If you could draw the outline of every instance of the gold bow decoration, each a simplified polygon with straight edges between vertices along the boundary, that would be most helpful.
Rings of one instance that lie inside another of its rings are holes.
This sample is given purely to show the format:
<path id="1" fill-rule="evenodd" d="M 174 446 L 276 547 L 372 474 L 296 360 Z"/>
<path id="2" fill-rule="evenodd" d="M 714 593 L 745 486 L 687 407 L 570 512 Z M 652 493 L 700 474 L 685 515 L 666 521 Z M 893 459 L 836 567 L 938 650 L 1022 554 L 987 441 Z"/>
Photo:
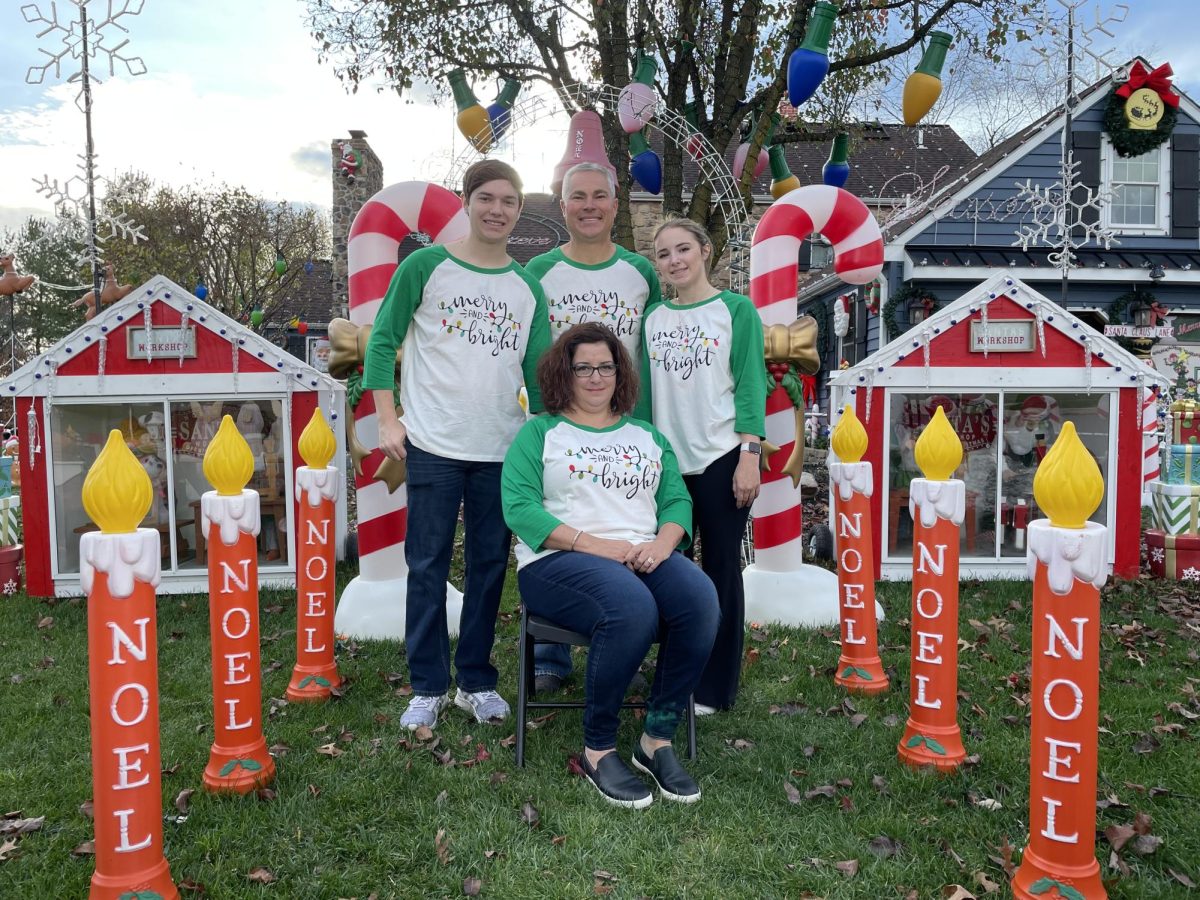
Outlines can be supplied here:
<path id="1" fill-rule="evenodd" d="M 1200 412 L 1200 401 L 1189 399 L 1182 399 L 1171 402 L 1170 409 L 1171 412 L 1193 413 Z"/>
<path id="2" fill-rule="evenodd" d="M 778 324 L 764 325 L 764 356 L 767 364 L 790 364 L 802 375 L 814 375 L 820 368 L 820 359 L 816 346 L 818 331 L 818 322 L 811 316 L 801 316 L 788 325 Z M 805 430 L 803 401 L 798 405 L 793 402 L 795 435 L 793 449 L 781 471 L 792 478 L 794 488 L 798 487 L 803 469 Z M 765 441 L 762 445 L 762 469 L 769 470 L 769 457 L 781 449 Z"/>
<path id="3" fill-rule="evenodd" d="M 364 364 L 366 349 L 372 327 L 368 325 L 359 326 L 343 318 L 335 318 L 329 322 L 328 335 L 331 349 L 328 370 L 330 375 L 340 380 L 344 380 L 359 373 L 360 367 Z M 347 422 L 347 441 L 356 475 L 363 477 L 362 462 L 373 452 L 359 442 L 356 431 L 354 411 L 348 397 L 346 406 Z M 385 456 L 372 477 L 387 484 L 389 494 L 393 493 L 406 481 L 406 463 Z M 397 348 L 396 367 L 398 371 L 401 361 L 401 350 Z"/>

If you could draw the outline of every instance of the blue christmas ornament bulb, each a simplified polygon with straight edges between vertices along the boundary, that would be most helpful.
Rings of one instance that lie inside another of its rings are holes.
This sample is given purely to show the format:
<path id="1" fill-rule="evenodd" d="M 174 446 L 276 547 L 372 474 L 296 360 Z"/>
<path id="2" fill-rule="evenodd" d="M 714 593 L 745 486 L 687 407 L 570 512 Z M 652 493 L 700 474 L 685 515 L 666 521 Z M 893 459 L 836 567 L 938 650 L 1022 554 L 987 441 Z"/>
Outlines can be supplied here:
<path id="1" fill-rule="evenodd" d="M 789 59 L 787 78 L 789 103 L 797 109 L 814 94 L 829 71 L 828 48 L 834 22 L 839 8 L 832 3 L 821 0 L 813 9 L 802 45 L 794 51 Z"/>
<path id="2" fill-rule="evenodd" d="M 630 150 L 631 160 L 629 168 L 630 173 L 637 183 L 650 193 L 656 195 L 660 193 L 662 188 L 662 166 L 660 158 L 650 147 L 644 135 L 640 132 L 635 132 L 630 139 Z"/>
<path id="3" fill-rule="evenodd" d="M 205 300 L 208 294 L 208 288 L 200 277 L 193 292 L 196 297 L 201 300 Z"/>
<path id="4" fill-rule="evenodd" d="M 843 132 L 836 135 L 831 153 L 822 170 L 822 179 L 824 184 L 840 188 L 844 187 L 849 177 L 851 169 L 848 160 L 849 133 Z"/>
<path id="5" fill-rule="evenodd" d="M 495 140 L 500 140 L 509 127 L 511 120 L 510 112 L 522 85 L 517 79 L 506 78 L 495 100 L 487 108 L 487 113 L 492 129 Z"/>

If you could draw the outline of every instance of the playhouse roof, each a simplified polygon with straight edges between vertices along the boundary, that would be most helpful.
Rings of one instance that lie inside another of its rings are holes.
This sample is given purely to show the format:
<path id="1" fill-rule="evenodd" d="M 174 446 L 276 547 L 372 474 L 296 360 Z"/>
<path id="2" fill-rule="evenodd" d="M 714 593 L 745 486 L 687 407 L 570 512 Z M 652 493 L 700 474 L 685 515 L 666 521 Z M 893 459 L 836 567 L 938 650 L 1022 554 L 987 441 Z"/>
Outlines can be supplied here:
<path id="1" fill-rule="evenodd" d="M 957 367 L 988 368 L 987 380 L 1000 386 L 1019 387 L 1038 376 L 1037 371 L 1049 368 L 1077 368 L 1085 364 L 1085 350 L 1091 348 L 1092 384 L 1095 388 L 1132 387 L 1147 384 L 1167 384 L 1165 378 L 1152 367 L 1073 314 L 1012 275 L 998 272 L 932 314 L 929 318 L 852 367 L 831 374 L 830 383 L 841 390 L 881 385 L 893 380 L 908 383 L 912 378 L 894 378 L 901 372 L 922 371 L 927 345 L 931 368 Z M 970 320 L 980 321 L 985 303 L 991 320 L 1022 319 L 1039 321 L 1034 362 L 1015 360 L 1016 354 L 992 352 L 988 361 L 979 354 L 964 354 L 962 342 L 951 342 L 950 334 L 970 328 Z"/>
<path id="2" fill-rule="evenodd" d="M 176 327 L 186 315 L 188 324 L 239 348 L 239 366 L 246 380 L 245 388 L 252 390 L 276 389 L 282 391 L 291 383 L 296 391 L 334 390 L 341 386 L 328 375 L 313 368 L 249 328 L 204 302 L 165 276 L 156 275 L 121 300 L 102 310 L 93 318 L 28 362 L 0 383 L 0 396 L 47 395 L 61 366 L 68 368 L 62 375 L 78 375 L 78 360 L 94 357 L 99 362 L 99 346 L 105 343 L 111 366 L 105 377 L 120 378 L 130 373 L 111 370 L 113 351 L 107 347 L 107 338 L 120 334 L 128 327 L 141 328 L 147 308 L 160 304 L 173 310 Z M 182 365 L 176 377 L 190 380 L 191 374 Z M 173 323 L 153 321 L 155 328 L 171 328 Z M 174 359 L 169 355 L 156 355 L 153 360 Z M 233 368 L 233 356 L 229 355 L 229 369 Z M 173 373 L 166 367 L 167 378 Z"/>

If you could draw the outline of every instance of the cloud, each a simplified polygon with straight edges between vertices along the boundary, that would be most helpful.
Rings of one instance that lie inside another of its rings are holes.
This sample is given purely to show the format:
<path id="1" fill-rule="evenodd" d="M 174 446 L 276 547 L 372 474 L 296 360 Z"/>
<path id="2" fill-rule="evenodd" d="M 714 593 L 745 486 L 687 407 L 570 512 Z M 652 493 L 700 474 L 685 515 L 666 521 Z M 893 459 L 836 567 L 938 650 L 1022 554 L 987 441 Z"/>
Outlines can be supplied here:
<path id="1" fill-rule="evenodd" d="M 314 142 L 296 150 L 291 154 L 290 159 L 297 169 L 310 174 L 316 178 L 322 178 L 329 172 L 331 164 L 331 151 L 325 143 L 319 142 Z"/>

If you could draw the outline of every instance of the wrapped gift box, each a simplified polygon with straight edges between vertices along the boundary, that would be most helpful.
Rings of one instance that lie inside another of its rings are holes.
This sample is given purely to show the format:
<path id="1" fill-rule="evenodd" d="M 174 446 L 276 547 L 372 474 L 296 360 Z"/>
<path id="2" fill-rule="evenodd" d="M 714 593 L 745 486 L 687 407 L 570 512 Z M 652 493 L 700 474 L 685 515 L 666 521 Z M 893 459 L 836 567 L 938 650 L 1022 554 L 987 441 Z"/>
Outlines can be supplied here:
<path id="1" fill-rule="evenodd" d="M 1152 576 L 1177 581 L 1200 581 L 1200 535 L 1171 535 L 1156 529 L 1151 529 L 1146 532 L 1146 541 L 1148 552 L 1150 569 Z"/>
<path id="2" fill-rule="evenodd" d="M 1200 402 L 1193 400 L 1179 400 L 1171 404 L 1172 444 L 1195 444 L 1200 443 Z"/>
<path id="3" fill-rule="evenodd" d="M 1154 481 L 1148 485 L 1155 524 L 1158 529 L 1169 535 L 1200 534 L 1200 483 L 1192 484 L 1176 484 Z"/>
<path id="4" fill-rule="evenodd" d="M 1165 481 L 1172 484 L 1185 485 L 1200 484 L 1200 445 L 1189 445 L 1172 444 L 1168 446 L 1165 473 Z"/>

